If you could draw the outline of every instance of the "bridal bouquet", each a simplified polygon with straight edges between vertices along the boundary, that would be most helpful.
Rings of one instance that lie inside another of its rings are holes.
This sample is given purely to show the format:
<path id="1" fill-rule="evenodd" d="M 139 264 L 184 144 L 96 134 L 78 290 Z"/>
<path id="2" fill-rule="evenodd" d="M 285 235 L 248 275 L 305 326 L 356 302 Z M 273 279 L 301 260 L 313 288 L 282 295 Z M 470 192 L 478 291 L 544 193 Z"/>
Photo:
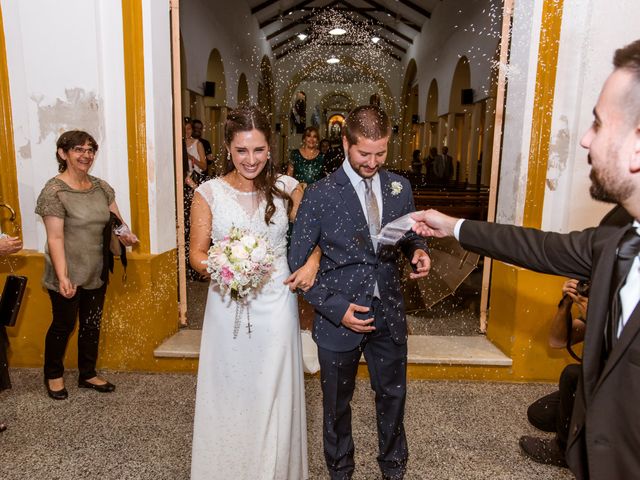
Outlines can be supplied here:
<path id="1" fill-rule="evenodd" d="M 251 324 L 249 320 L 249 313 L 245 298 L 252 292 L 260 288 L 266 281 L 273 268 L 274 258 L 274 252 L 267 239 L 259 235 L 253 235 L 247 230 L 236 227 L 232 227 L 228 235 L 219 241 L 215 241 L 208 251 L 208 259 L 204 262 L 211 277 L 220 287 L 224 295 L 228 292 L 237 303 L 236 316 L 236 323 L 234 329 L 234 338 L 237 337 L 242 309 L 247 306 L 248 330 L 251 334 Z"/>

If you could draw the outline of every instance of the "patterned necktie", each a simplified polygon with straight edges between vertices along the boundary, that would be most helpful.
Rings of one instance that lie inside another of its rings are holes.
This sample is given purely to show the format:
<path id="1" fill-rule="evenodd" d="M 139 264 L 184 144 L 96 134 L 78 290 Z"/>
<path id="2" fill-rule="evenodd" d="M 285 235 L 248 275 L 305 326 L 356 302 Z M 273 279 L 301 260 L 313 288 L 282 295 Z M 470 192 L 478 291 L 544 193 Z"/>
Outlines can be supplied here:
<path id="1" fill-rule="evenodd" d="M 610 313 L 606 331 L 608 352 L 610 352 L 615 344 L 622 312 L 621 307 L 620 290 L 624 285 L 627 277 L 635 258 L 640 252 L 640 236 L 632 225 L 624 235 L 618 247 L 617 258 L 612 279 L 612 288 L 614 289 L 612 297 Z"/>
<path id="2" fill-rule="evenodd" d="M 381 226 L 380 213 L 375 193 L 373 192 L 372 185 L 373 179 L 371 178 L 364 179 L 365 185 L 365 202 L 366 206 L 369 230 L 372 237 L 380 232 Z M 374 247 L 377 247 L 377 242 L 374 240 Z"/>

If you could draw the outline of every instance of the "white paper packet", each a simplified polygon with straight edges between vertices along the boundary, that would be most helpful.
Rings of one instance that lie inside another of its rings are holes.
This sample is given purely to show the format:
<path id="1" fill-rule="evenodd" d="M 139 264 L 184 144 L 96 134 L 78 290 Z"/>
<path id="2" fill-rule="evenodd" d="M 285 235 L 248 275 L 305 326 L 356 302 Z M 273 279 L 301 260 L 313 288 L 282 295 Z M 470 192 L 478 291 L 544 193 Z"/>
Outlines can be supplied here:
<path id="1" fill-rule="evenodd" d="M 390 222 L 382 228 L 378 235 L 371 236 L 380 244 L 389 245 L 395 245 L 416 222 L 411 216 L 411 212 Z"/>

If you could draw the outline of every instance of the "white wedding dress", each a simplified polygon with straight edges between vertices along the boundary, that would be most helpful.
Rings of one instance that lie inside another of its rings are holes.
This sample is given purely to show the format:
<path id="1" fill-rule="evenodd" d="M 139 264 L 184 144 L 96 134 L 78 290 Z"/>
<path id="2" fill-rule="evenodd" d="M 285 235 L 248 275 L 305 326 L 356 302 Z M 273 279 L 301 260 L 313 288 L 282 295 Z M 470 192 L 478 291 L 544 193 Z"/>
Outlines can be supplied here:
<path id="1" fill-rule="evenodd" d="M 248 301 L 252 333 L 248 334 L 246 312 L 242 315 L 239 333 L 234 340 L 236 304 L 228 295 L 223 297 L 217 285 L 212 282 L 209 288 L 203 326 L 198 373 L 192 456 L 191 479 L 196 480 L 224 479 L 229 480 L 303 480 L 308 478 L 307 439 L 301 345 L 296 296 L 282 283 L 290 273 L 286 258 L 286 238 L 288 220 L 283 201 L 274 197 L 276 211 L 271 220 L 272 224 L 267 226 L 264 219 L 266 200 L 258 201 L 258 194 L 237 191 L 219 177 L 201 184 L 196 191 L 205 198 L 211 209 L 213 219 L 212 236 L 215 241 L 224 237 L 233 226 L 247 229 L 268 239 L 276 254 L 275 269 L 267 283 Z M 290 193 L 298 183 L 292 177 L 280 176 L 278 186 Z"/>

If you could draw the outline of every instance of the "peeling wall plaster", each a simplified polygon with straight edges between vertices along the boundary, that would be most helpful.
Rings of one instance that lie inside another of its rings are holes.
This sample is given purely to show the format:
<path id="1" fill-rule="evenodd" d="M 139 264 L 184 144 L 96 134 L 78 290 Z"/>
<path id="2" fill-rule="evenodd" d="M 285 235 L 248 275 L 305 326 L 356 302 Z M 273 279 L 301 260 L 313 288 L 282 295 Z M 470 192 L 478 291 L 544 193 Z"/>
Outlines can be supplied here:
<path id="1" fill-rule="evenodd" d="M 566 170 L 569 156 L 571 141 L 571 136 L 568 117 L 565 115 L 561 115 L 558 121 L 560 125 L 554 136 L 550 145 L 549 151 L 548 170 L 546 182 L 547 187 L 552 191 L 556 190 L 560 178 Z"/>
<path id="2" fill-rule="evenodd" d="M 56 138 L 64 131 L 76 129 L 81 129 L 91 134 L 99 144 L 104 135 L 104 127 L 101 113 L 103 109 L 102 99 L 98 98 L 95 92 L 91 91 L 88 92 L 81 88 L 65 89 L 65 99 L 58 98 L 53 105 L 43 105 L 42 97 L 31 96 L 31 98 L 37 105 L 37 114 L 40 128 L 39 143 L 43 141 L 50 133 Z"/>

